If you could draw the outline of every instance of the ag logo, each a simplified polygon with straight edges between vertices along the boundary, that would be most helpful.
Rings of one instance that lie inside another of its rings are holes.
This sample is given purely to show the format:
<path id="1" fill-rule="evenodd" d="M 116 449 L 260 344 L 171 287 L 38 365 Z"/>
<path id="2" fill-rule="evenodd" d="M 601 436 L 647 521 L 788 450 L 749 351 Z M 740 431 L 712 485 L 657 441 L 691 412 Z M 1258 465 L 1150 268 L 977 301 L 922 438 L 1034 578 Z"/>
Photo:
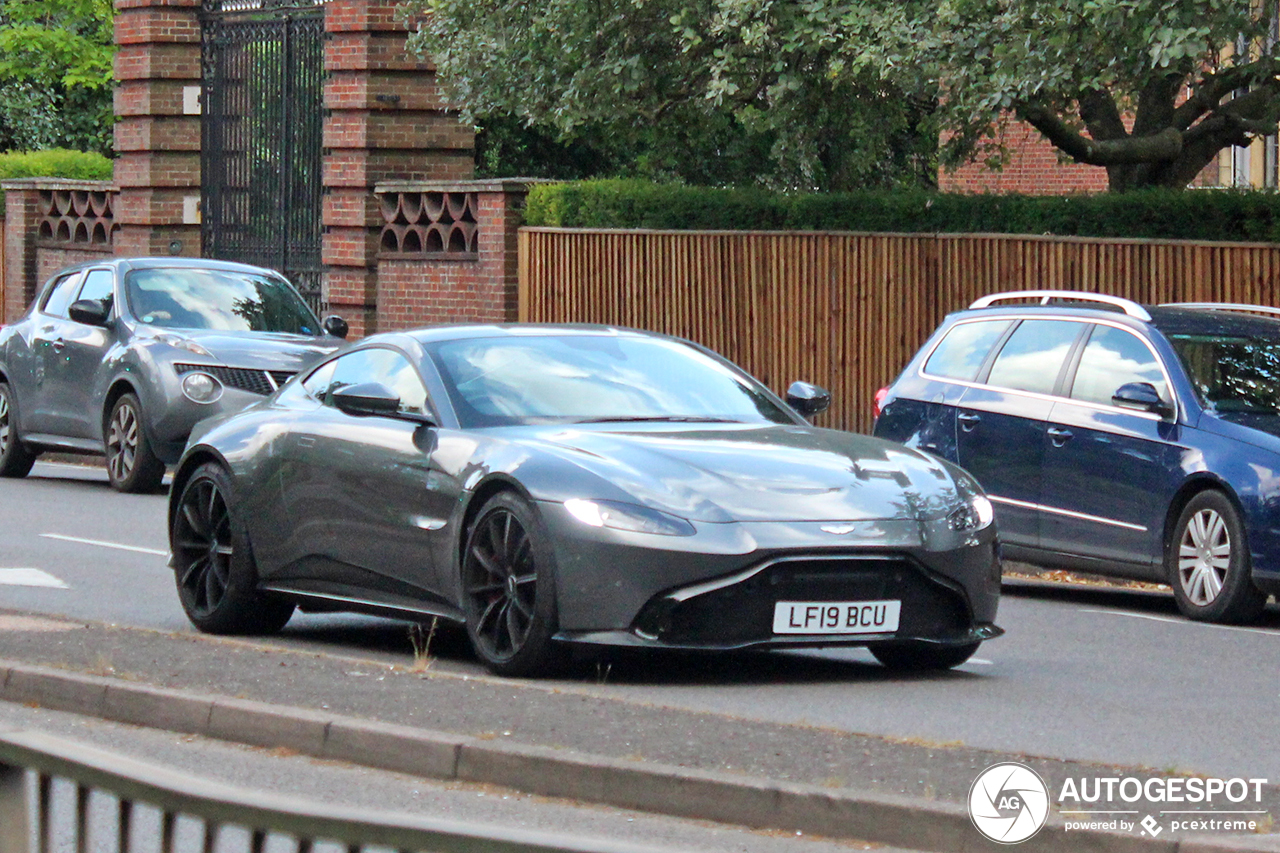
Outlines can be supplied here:
<path id="1" fill-rule="evenodd" d="M 1007 762 L 990 766 L 976 778 L 971 788 L 968 803 L 970 817 L 978 831 L 990 840 L 1004 844 L 1015 844 L 1031 838 L 1042 828 L 1048 817 L 1050 800 L 1046 785 L 1038 774 L 1022 764 Z"/>

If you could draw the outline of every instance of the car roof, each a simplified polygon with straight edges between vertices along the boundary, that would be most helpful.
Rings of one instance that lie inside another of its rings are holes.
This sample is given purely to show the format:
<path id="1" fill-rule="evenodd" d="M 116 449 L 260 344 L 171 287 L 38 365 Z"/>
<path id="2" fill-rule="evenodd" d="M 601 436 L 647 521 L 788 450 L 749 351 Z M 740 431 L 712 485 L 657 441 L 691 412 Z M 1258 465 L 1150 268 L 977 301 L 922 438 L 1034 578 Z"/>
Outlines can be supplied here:
<path id="1" fill-rule="evenodd" d="M 600 324 L 547 324 L 525 323 L 497 323 L 493 324 L 448 324 L 417 329 L 396 333 L 410 337 L 421 344 L 426 344 L 443 341 L 479 338 L 515 338 L 537 336 L 609 336 L 679 340 L 671 336 L 625 327 Z"/>
<path id="2" fill-rule="evenodd" d="M 259 274 L 264 273 L 279 274 L 272 270 L 252 265 L 229 261 L 180 256 L 164 257 L 107 257 L 96 260 L 88 261 L 61 269 L 54 275 L 61 275 L 89 268 L 111 267 L 121 271 L 136 269 L 176 268 L 215 269 Z"/>
<path id="3" fill-rule="evenodd" d="M 1192 308 L 1173 305 L 1151 306 L 1152 325 L 1167 335 L 1199 335 L 1256 337 L 1280 339 L 1280 317 L 1250 313 L 1242 307 L 1234 310 L 1205 307 Z"/>

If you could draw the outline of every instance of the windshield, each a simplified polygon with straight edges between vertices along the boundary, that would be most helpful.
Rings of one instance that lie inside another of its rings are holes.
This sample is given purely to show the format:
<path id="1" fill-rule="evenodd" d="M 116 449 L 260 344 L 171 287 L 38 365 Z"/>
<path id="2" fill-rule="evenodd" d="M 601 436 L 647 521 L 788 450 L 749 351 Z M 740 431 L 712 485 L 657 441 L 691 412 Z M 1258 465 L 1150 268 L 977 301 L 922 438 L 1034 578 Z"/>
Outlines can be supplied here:
<path id="1" fill-rule="evenodd" d="M 631 421 L 789 423 L 796 422 L 767 396 L 762 388 L 723 363 L 691 347 L 670 341 L 604 334 L 552 336 L 500 337 L 439 342 L 430 348 L 463 427 L 475 427 L 537 423 L 626 422 Z"/>
<path id="2" fill-rule="evenodd" d="M 1170 339 L 1194 386 L 1201 403 L 1208 409 L 1217 413 L 1280 414 L 1280 341 L 1247 337 L 1173 335 Z"/>
<path id="3" fill-rule="evenodd" d="M 126 278 L 126 296 L 132 313 L 140 322 L 158 327 L 176 329 L 201 329 L 238 332 L 281 332 L 315 336 L 319 334 L 319 322 L 294 289 L 282 278 L 229 270 L 190 268 L 151 268 L 131 271 Z"/>

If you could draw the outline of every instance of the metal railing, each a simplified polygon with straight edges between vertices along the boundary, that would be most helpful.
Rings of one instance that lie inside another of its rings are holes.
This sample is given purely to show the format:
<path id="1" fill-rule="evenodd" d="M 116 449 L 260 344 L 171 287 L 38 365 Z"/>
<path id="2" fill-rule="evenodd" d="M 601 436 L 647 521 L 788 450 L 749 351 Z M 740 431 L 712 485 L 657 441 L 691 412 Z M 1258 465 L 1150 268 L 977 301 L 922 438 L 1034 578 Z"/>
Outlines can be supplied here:
<path id="1" fill-rule="evenodd" d="M 431 851 L 441 853 L 656 853 L 655 848 L 605 840 L 590 840 L 531 830 L 498 828 L 460 821 L 386 814 L 340 806 L 320 805 L 284 795 L 248 790 L 201 779 L 43 733 L 0 730 L 0 853 L 48 853 L 66 848 L 81 853 L 98 850 L 217 853 L 230 849 L 251 853 L 280 850 L 309 853 L 329 846 L 344 853 Z M 143 809 L 157 819 L 148 845 L 137 831 Z M 91 803 L 105 796 L 113 800 L 103 827 L 103 809 L 93 809 L 93 845 L 89 845 Z M 227 845 L 224 833 L 239 839 Z"/>

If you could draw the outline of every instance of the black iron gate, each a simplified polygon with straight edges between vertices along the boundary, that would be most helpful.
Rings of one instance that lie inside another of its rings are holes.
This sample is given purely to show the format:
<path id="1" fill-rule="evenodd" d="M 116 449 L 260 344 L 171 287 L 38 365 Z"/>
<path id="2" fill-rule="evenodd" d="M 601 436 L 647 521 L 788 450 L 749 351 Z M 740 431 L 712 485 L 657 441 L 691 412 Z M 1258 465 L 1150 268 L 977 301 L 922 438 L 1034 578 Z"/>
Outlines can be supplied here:
<path id="1" fill-rule="evenodd" d="M 314 308 L 321 308 L 323 60 L 323 6 L 303 0 L 204 0 L 202 16 L 202 235 L 204 256 L 255 264 L 279 270 L 292 280 Z"/>

